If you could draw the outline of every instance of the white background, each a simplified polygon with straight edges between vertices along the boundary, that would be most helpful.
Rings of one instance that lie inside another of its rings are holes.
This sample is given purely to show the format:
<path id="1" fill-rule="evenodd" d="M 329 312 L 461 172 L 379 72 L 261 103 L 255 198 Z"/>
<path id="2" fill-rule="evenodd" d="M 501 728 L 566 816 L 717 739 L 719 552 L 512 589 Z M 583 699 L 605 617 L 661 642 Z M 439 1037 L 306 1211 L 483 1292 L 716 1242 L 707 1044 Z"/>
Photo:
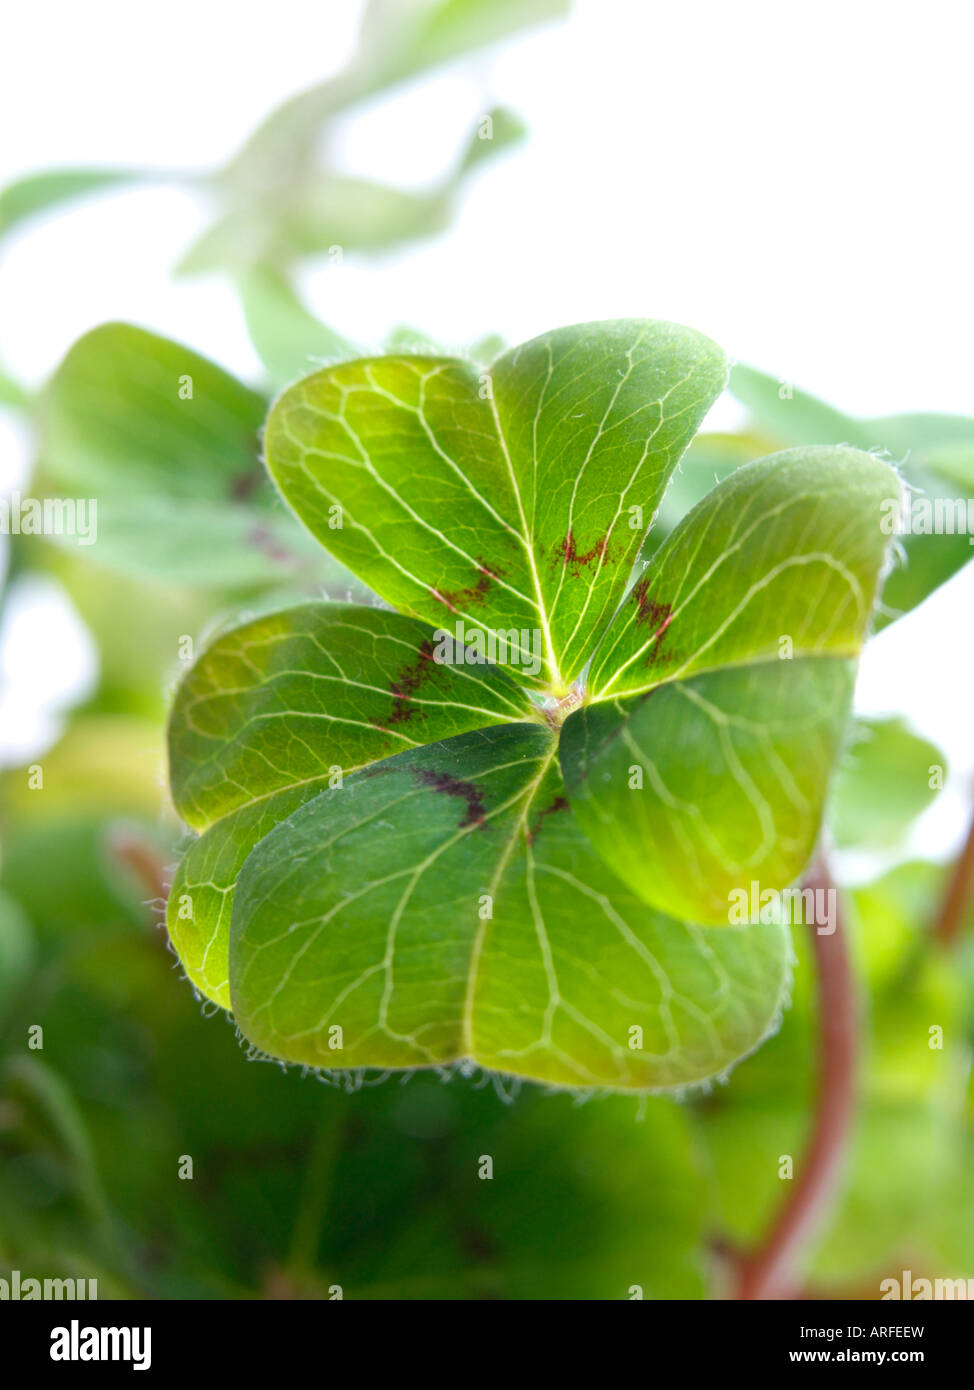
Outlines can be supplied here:
<path id="1" fill-rule="evenodd" d="M 404 322 L 459 345 L 493 329 L 516 341 L 562 322 L 641 314 L 684 321 L 712 335 L 732 354 L 819 393 L 855 414 L 925 409 L 974 413 L 971 150 L 974 121 L 971 8 L 964 3 L 822 2 L 579 0 L 571 19 L 436 76 L 347 120 L 338 147 L 348 168 L 412 187 L 430 183 L 447 168 L 485 108 L 500 101 L 520 112 L 533 132 L 529 144 L 476 179 L 446 237 L 401 254 L 309 272 L 303 287 L 319 313 L 361 343 L 377 343 L 391 325 Z M 34 0 L 4 9 L 0 104 L 0 182 L 39 168 L 79 163 L 207 170 L 228 157 L 258 119 L 284 98 L 341 66 L 354 45 L 357 0 L 275 0 L 275 4 Z M 31 384 L 41 382 L 76 336 L 106 318 L 125 318 L 184 340 L 245 375 L 258 372 L 233 295 L 219 277 L 174 282 L 168 272 L 208 216 L 190 194 L 161 187 L 104 198 L 27 228 L 0 252 L 0 358 Z M 970 644 L 974 570 L 874 642 L 864 660 L 857 701 L 866 710 L 899 709 L 946 747 L 954 766 L 951 789 L 918 829 L 920 848 L 946 854 L 958 832 L 974 759 Z M 54 692 L 67 667 L 47 657 L 41 610 L 21 624 L 21 648 L 0 697 L 0 745 L 9 745 L 44 691 Z M 23 441 L 0 419 L 0 486 L 23 477 Z M 717 420 L 731 422 L 733 407 L 724 402 Z"/>

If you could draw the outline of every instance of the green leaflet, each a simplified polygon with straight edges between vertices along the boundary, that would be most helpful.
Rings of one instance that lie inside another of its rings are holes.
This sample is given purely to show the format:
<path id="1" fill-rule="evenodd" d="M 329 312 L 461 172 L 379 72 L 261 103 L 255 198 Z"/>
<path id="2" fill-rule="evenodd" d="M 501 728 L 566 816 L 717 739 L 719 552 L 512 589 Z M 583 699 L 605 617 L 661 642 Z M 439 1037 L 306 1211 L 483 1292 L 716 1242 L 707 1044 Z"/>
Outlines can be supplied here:
<path id="1" fill-rule="evenodd" d="M 853 658 L 863 639 L 890 539 L 882 522 L 895 516 L 900 492 L 894 471 L 874 456 L 846 448 L 794 450 L 738 468 L 689 513 L 650 561 L 594 661 L 589 678 L 596 702 L 569 717 L 560 750 L 565 777 L 583 827 L 605 859 L 633 889 L 658 909 L 712 923 L 727 922 L 733 893 L 758 882 L 761 891 L 784 889 L 801 871 L 815 846 L 831 769 L 846 725 L 854 676 Z"/>
<path id="2" fill-rule="evenodd" d="M 587 684 L 596 699 L 649 689 L 660 682 L 735 663 L 822 654 L 855 655 L 863 641 L 898 509 L 900 491 L 894 470 L 874 456 L 850 448 L 794 449 L 738 468 L 688 514 L 655 555 L 627 597 L 625 605 L 592 664 Z"/>
<path id="3" fill-rule="evenodd" d="M 266 433 L 267 466 L 285 497 L 315 536 L 388 601 L 429 621 L 515 634 L 506 657 L 526 677 L 562 693 L 578 677 L 625 589 L 642 540 L 678 459 L 724 383 L 724 356 L 707 338 L 677 326 L 647 321 L 619 321 L 557 330 L 502 354 L 486 374 L 452 358 L 393 357 L 342 364 L 313 375 L 284 394 L 271 410 Z"/>
<path id="4" fill-rule="evenodd" d="M 818 834 L 830 773 L 841 746 L 854 684 L 854 661 L 817 659 L 734 666 L 658 686 L 638 697 L 586 706 L 569 717 L 562 733 L 561 758 L 571 799 L 582 828 L 601 855 L 633 890 L 658 909 L 713 924 L 729 923 L 740 889 L 781 890 L 797 877 L 810 857 Z"/>
<path id="5" fill-rule="evenodd" d="M 168 927 L 193 983 L 226 1007 L 226 955 L 233 886 L 240 868 L 256 842 L 299 804 L 357 768 L 394 753 L 492 723 L 519 720 L 530 714 L 525 698 L 500 671 L 486 666 L 441 664 L 437 662 L 432 628 L 381 608 L 315 603 L 260 617 L 219 637 L 189 672 L 177 692 L 169 727 L 170 780 L 175 807 L 191 827 L 206 832 L 191 848 L 179 868 L 169 898 Z"/>
<path id="6" fill-rule="evenodd" d="M 480 730 L 376 764 L 299 809 L 258 844 L 238 881 L 231 928 L 230 989 L 235 1018 L 249 1041 L 274 1055 L 318 1067 L 415 1067 L 464 1061 L 561 1085 L 653 1089 L 683 1087 L 720 1073 L 764 1038 L 781 1009 L 788 970 L 788 933 L 774 925 L 713 932 L 662 917 L 628 894 L 587 845 L 564 798 L 553 735 L 534 724 Z"/>
<path id="7" fill-rule="evenodd" d="M 191 982 L 209 999 L 226 1009 L 230 1009 L 228 958 L 230 924 L 236 883 L 243 865 L 257 843 L 302 803 L 315 797 L 328 785 L 326 775 L 270 795 L 232 811 L 211 825 L 189 847 L 176 869 L 167 900 L 167 931 Z"/>
<path id="8" fill-rule="evenodd" d="M 332 763 L 348 771 L 367 762 L 474 727 L 524 718 L 528 706 L 515 687 L 496 668 L 438 663 L 429 627 L 386 610 L 352 605 L 312 603 L 259 618 L 220 637 L 199 660 L 179 687 L 169 731 L 173 798 L 179 813 L 196 829 L 257 798 L 327 774 Z"/>

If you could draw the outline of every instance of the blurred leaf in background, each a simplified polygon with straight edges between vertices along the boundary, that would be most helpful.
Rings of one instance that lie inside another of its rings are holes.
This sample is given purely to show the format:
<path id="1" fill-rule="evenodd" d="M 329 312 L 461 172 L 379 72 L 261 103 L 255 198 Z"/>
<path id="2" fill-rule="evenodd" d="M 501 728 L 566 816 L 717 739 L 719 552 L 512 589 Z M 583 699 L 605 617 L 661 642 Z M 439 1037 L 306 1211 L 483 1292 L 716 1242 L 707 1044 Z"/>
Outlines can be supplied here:
<path id="1" fill-rule="evenodd" d="M 792 384 L 740 363 L 732 368 L 728 391 L 747 410 L 747 418 L 741 430 L 700 434 L 691 445 L 673 479 L 643 553 L 647 560 L 685 513 L 700 502 L 715 484 L 744 463 L 781 449 L 825 444 L 846 445 L 879 453 L 895 463 L 912 496 L 927 498 L 947 509 L 951 504 L 963 505 L 974 492 L 974 417 L 911 413 L 870 419 L 849 416 Z M 916 606 L 973 558 L 969 536 L 963 528 L 953 533 L 901 535 L 902 556 L 885 582 L 880 606 L 873 619 L 876 632 Z"/>
<path id="2" fill-rule="evenodd" d="M 247 327 L 252 342 L 266 369 L 269 383 L 276 391 L 287 385 L 299 375 L 315 366 L 358 356 L 356 348 L 340 334 L 317 319 L 304 305 L 284 274 L 267 266 L 257 265 L 243 272 L 239 280 L 239 290 Z"/>
<path id="3" fill-rule="evenodd" d="M 354 582 L 340 566 L 320 560 L 302 527 L 286 512 L 267 480 L 260 459 L 259 434 L 267 402 L 211 362 L 179 344 L 125 324 L 105 324 L 78 341 L 65 358 L 39 402 L 40 454 L 37 482 L 48 495 L 94 497 L 97 502 L 97 532 L 90 558 L 112 569 L 174 584 L 237 589 L 301 578 L 307 583 L 337 582 L 343 590 Z M 85 537 L 65 536 L 60 542 L 75 549 L 90 543 Z"/>
<path id="4" fill-rule="evenodd" d="M 870 419 L 850 417 L 796 387 L 739 363 L 731 372 L 730 392 L 746 407 L 755 426 L 778 439 L 778 447 L 810 443 L 846 443 L 880 452 L 897 462 L 904 480 L 919 495 L 944 501 L 963 502 L 974 492 L 974 418 L 929 414 L 906 414 Z M 875 623 L 877 631 L 919 603 L 967 563 L 973 557 L 969 537 L 965 531 L 953 534 L 903 534 L 903 561 L 888 577 Z"/>
<path id="5" fill-rule="evenodd" d="M 155 176 L 151 170 L 95 169 L 66 169 L 45 171 L 27 176 L 9 184 L 0 191 L 0 237 L 32 218 L 57 210 L 61 205 L 142 180 L 152 180 Z"/>
<path id="6" fill-rule="evenodd" d="M 844 763 L 839 768 L 832 789 L 828 820 L 837 846 L 887 850 L 900 843 L 913 821 L 933 800 L 944 785 L 947 774 L 947 758 L 934 744 L 914 733 L 902 719 L 859 719 Z"/>

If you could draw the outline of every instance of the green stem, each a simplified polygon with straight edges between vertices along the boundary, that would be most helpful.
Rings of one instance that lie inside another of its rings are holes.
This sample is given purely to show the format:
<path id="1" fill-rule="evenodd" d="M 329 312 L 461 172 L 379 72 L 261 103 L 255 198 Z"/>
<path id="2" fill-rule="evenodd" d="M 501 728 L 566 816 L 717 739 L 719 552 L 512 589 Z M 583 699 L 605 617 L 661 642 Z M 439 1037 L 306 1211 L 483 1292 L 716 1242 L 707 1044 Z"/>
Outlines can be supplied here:
<path id="1" fill-rule="evenodd" d="M 322 1228 L 332 1187 L 332 1181 L 340 1144 L 342 1129 L 337 1112 L 323 1123 L 312 1142 L 291 1235 L 288 1267 L 293 1277 L 316 1268 Z"/>

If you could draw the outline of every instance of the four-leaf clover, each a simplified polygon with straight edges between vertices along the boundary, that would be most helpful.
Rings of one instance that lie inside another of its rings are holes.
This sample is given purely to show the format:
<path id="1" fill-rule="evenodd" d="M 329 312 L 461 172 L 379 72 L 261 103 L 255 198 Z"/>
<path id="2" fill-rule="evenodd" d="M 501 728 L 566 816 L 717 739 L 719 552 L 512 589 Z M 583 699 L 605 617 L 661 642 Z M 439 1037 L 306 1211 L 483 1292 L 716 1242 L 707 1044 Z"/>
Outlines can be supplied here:
<path id="1" fill-rule="evenodd" d="M 267 470 L 305 527 L 392 608 L 315 602 L 261 617 L 218 638 L 187 676 L 176 697 L 170 728 L 171 783 L 177 810 L 200 836 L 185 855 L 170 893 L 168 927 L 192 982 L 231 1013 L 247 1040 L 269 1055 L 322 1068 L 407 1068 L 464 1062 L 565 1086 L 669 1089 L 717 1075 L 757 1046 L 779 1018 L 788 984 L 790 942 L 785 924 L 730 925 L 729 898 L 740 889 L 780 890 L 797 879 L 813 850 L 889 541 L 879 521 L 900 488 L 895 472 L 875 455 L 844 447 L 794 449 L 739 468 L 692 510 L 640 570 L 639 553 L 673 470 L 727 378 L 724 354 L 704 336 L 666 322 L 620 321 L 560 329 L 504 353 L 486 372 L 452 357 L 395 356 L 347 362 L 315 373 L 283 393 L 270 411 L 265 440 Z"/>

